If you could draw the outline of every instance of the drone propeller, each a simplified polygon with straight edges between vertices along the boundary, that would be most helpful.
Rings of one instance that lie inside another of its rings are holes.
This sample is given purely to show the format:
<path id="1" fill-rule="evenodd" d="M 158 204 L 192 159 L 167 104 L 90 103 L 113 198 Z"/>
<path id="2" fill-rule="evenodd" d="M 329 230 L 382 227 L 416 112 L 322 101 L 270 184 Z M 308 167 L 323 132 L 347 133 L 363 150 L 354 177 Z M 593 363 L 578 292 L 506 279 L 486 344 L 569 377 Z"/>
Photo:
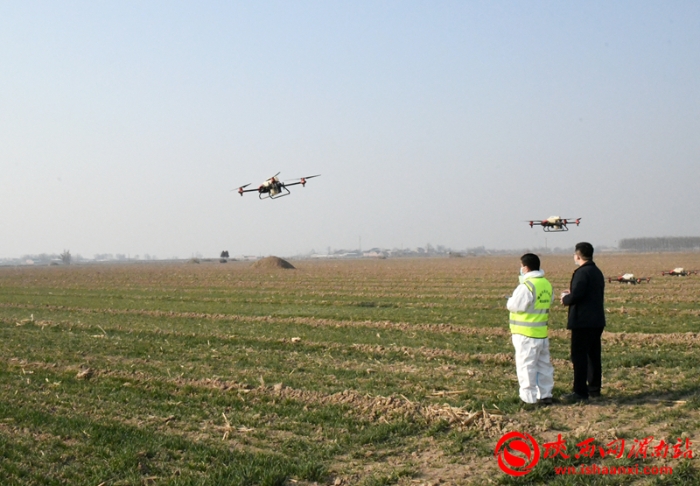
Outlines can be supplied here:
<path id="1" fill-rule="evenodd" d="M 308 179 L 309 179 L 320 176 L 322 174 L 318 174 L 316 175 L 308 176 L 300 178 L 301 185 L 304 187 Z"/>
<path id="2" fill-rule="evenodd" d="M 301 184 L 304 188 L 307 181 L 312 178 L 320 176 L 322 174 L 317 174 L 315 175 L 302 177 L 298 179 L 294 179 L 289 181 L 285 181 L 283 184 L 286 186 L 290 186 L 297 185 Z"/>
<path id="3" fill-rule="evenodd" d="M 251 184 L 249 182 L 248 184 L 241 186 L 236 191 L 242 196 L 245 191 L 243 190 Z M 231 189 L 233 190 L 231 191 L 235 190 L 237 189 Z"/>

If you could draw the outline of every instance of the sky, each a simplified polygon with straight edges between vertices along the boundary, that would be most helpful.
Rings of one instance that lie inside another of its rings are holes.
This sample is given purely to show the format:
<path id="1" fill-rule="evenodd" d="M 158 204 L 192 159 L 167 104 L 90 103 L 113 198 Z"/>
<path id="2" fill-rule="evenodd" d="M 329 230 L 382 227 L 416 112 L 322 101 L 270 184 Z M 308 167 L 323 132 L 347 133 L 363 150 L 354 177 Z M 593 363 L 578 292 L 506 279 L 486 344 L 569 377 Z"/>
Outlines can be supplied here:
<path id="1" fill-rule="evenodd" d="M 614 248 L 622 238 L 700 235 L 700 2 L 694 1 L 254 1 L 0 1 L 0 258 L 68 251 L 87 258 L 106 253 L 163 258 L 220 255 L 290 256 L 338 249 L 405 248 L 442 245 L 457 250 L 478 247 L 505 249 L 571 247 L 580 240 Z M 253 188 L 278 172 L 283 182 L 321 173 L 280 200 L 259 200 L 256 192 L 240 197 L 234 190 L 249 182 Z M 548 234 L 526 222 L 554 216 L 583 219 L 566 233 Z"/>

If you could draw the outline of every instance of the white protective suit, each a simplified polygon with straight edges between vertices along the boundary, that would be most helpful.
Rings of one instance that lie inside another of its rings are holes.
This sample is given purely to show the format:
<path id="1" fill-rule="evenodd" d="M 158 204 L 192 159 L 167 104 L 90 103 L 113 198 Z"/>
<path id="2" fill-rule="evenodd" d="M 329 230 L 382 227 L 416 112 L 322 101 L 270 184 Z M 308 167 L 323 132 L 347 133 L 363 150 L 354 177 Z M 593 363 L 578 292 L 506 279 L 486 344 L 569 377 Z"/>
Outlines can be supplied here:
<path id="1" fill-rule="evenodd" d="M 529 337 L 518 334 L 512 334 L 512 340 L 515 350 L 515 358 L 517 375 L 520 387 L 519 393 L 521 400 L 527 403 L 536 403 L 538 399 L 551 398 L 554 382 L 554 369 L 551 363 L 548 338 L 541 339 Z M 512 312 L 524 312 L 533 301 L 533 297 L 528 287 L 521 283 L 515 290 L 507 302 L 507 309 Z M 544 277 L 544 271 L 539 270 L 529 272 L 520 278 L 521 282 L 530 277 Z"/>

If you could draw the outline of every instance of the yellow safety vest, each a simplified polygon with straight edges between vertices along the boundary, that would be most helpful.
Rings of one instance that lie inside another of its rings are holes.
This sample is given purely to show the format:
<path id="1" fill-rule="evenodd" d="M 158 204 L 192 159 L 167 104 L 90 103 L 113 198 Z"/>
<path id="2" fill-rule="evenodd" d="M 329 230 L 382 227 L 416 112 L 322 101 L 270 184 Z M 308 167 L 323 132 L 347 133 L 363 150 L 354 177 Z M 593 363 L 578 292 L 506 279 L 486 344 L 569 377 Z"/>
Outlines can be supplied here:
<path id="1" fill-rule="evenodd" d="M 548 334 L 548 317 L 552 299 L 552 286 L 548 280 L 543 277 L 530 277 L 523 282 L 531 292 L 533 297 L 533 301 L 524 312 L 510 312 L 510 329 L 512 333 L 534 338 L 547 338 Z"/>

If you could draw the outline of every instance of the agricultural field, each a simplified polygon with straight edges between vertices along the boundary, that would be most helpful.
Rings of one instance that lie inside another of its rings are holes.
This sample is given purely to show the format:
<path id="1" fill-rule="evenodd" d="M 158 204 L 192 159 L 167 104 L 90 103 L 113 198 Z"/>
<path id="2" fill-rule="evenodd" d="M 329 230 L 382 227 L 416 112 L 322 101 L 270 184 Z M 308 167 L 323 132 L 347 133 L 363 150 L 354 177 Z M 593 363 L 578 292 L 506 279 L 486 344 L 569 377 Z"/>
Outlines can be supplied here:
<path id="1" fill-rule="evenodd" d="M 630 273 L 652 280 L 636 285 L 607 283 L 606 301 L 608 324 L 603 340 L 603 398 L 586 403 L 525 410 L 520 404 L 505 302 L 518 282 L 519 256 L 418 259 L 292 261 L 296 270 L 256 267 L 247 262 L 184 264 L 138 264 L 0 268 L 0 485 L 278 485 L 597 484 L 700 484 L 700 353 L 700 275 L 662 278 L 661 271 L 679 267 L 700 270 L 700 253 L 679 254 L 600 254 L 595 259 L 607 277 Z M 563 441 L 570 456 L 542 457 L 530 473 L 519 478 L 502 472 L 493 453 L 500 438 L 513 431 L 532 435 L 539 445 Z M 555 397 L 570 391 L 572 379 L 565 307 L 553 304 L 549 334 L 555 370 Z M 567 288 L 574 265 L 572 256 L 543 256 L 543 267 L 557 294 Z M 557 474 L 555 468 L 581 466 L 653 468 L 663 474 L 575 476 Z M 626 440 L 622 455 L 573 457 L 591 437 L 600 448 Z M 640 454 L 642 441 L 650 436 L 649 455 Z"/>

